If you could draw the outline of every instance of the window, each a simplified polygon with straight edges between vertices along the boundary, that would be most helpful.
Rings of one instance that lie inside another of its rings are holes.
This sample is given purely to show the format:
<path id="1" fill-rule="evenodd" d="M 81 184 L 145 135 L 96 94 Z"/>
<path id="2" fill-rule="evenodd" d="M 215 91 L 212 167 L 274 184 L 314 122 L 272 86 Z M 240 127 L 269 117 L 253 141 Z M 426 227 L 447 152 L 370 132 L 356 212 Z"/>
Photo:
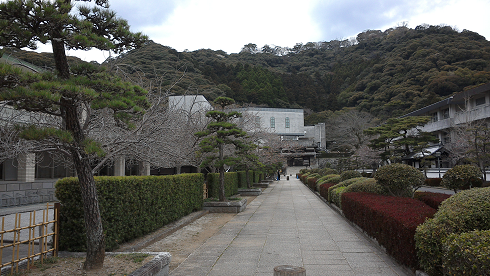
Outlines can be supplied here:
<path id="1" fill-rule="evenodd" d="M 437 112 L 430 114 L 431 118 L 432 123 L 433 122 L 437 122 L 438 120 L 438 116 Z"/>
<path id="2" fill-rule="evenodd" d="M 487 102 L 486 101 L 485 97 L 480 97 L 482 98 L 475 99 L 475 106 L 483 105 Z"/>
<path id="3" fill-rule="evenodd" d="M 286 117 L 285 120 L 285 128 L 290 128 L 290 122 L 289 117 Z"/>
<path id="4" fill-rule="evenodd" d="M 442 110 L 441 113 L 442 119 L 448 119 L 449 117 L 449 108 Z"/>
<path id="5" fill-rule="evenodd" d="M 276 118 L 272 117 L 270 119 L 270 126 L 271 128 L 275 128 L 275 119 Z"/>
<path id="6" fill-rule="evenodd" d="M 255 116 L 255 126 L 256 128 L 260 128 L 260 117 L 259 116 Z"/>

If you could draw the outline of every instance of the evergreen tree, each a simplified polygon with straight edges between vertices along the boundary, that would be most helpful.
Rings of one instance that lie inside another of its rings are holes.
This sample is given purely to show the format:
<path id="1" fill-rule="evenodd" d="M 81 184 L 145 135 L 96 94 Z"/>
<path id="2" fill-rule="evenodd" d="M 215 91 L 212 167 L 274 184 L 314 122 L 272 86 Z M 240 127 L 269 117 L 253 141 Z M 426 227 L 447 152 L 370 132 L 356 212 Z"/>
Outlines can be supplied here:
<path id="1" fill-rule="evenodd" d="M 369 147 L 375 150 L 381 150 L 380 156 L 383 161 L 399 161 L 401 157 L 409 154 L 415 148 L 425 148 L 431 143 L 435 143 L 439 142 L 439 139 L 427 133 L 420 130 L 419 128 L 427 123 L 431 118 L 427 116 L 416 116 L 412 117 L 396 118 L 387 120 L 387 122 L 379 126 L 369 128 L 364 131 L 367 135 L 378 136 L 369 142 Z"/>
<path id="2" fill-rule="evenodd" d="M 239 158 L 235 155 L 231 154 L 225 156 L 225 145 L 231 145 L 236 148 L 239 148 L 243 146 L 243 141 L 236 138 L 241 138 L 245 136 L 246 132 L 239 128 L 231 120 L 242 117 L 241 113 L 235 111 L 229 112 L 225 112 L 225 107 L 234 104 L 234 100 L 226 97 L 219 97 L 214 100 L 215 104 L 219 106 L 222 110 L 213 110 L 206 113 L 206 116 L 214 120 L 207 126 L 206 130 L 196 133 L 196 136 L 200 138 L 204 138 L 200 143 L 200 153 L 209 153 L 206 157 L 201 166 L 213 165 L 218 168 L 220 176 L 219 177 L 220 182 L 219 191 L 219 201 L 226 201 L 225 194 L 224 179 L 225 165 L 232 165 L 236 163 Z"/>
<path id="3" fill-rule="evenodd" d="M 93 48 L 104 50 L 111 50 L 117 53 L 139 46 L 146 42 L 147 38 L 141 34 L 130 32 L 127 22 L 116 17 L 115 13 L 109 10 L 108 0 L 95 0 L 93 7 L 81 6 L 77 7 L 69 0 L 44 1 L 30 0 L 12 0 L 0 4 L 0 46 L 18 48 L 27 47 L 34 50 L 37 43 L 51 43 L 56 70 L 55 74 L 50 73 L 34 75 L 26 75 L 4 64 L 0 70 L 1 88 L 0 100 L 9 101 L 15 108 L 46 114 L 59 118 L 60 123 L 56 126 L 28 126 L 21 133 L 22 138 L 36 140 L 49 139 L 58 141 L 58 147 L 70 153 L 78 176 L 82 195 L 87 241 L 87 256 L 83 268 L 88 270 L 102 267 L 105 255 L 105 242 L 95 184 L 90 164 L 90 154 L 96 152 L 104 154 L 98 144 L 86 137 L 82 124 L 88 120 L 83 117 L 85 108 L 101 109 L 106 108 L 112 110 L 114 119 L 129 126 L 134 115 L 140 114 L 147 105 L 145 91 L 138 87 L 121 81 L 106 74 L 103 69 L 90 65 L 70 69 L 64 49 L 87 50 Z"/>

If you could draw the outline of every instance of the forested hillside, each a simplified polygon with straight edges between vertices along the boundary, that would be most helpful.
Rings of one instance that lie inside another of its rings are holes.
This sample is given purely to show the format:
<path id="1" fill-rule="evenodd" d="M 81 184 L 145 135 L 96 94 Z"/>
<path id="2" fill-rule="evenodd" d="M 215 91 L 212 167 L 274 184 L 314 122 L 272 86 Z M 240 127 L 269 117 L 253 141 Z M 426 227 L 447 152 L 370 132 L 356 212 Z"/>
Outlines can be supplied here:
<path id="1" fill-rule="evenodd" d="M 321 112 L 327 110 L 339 110 L 345 107 L 356 107 L 383 119 L 404 114 L 435 102 L 456 92 L 490 81 L 490 42 L 478 34 L 467 30 L 459 31 L 447 26 L 432 26 L 424 25 L 411 29 L 404 27 L 391 28 L 385 31 L 369 30 L 359 34 L 355 40 L 350 40 L 297 44 L 292 48 L 270 47 L 266 45 L 260 48 L 253 44 L 245 45 L 240 53 L 227 55 L 224 51 L 204 50 L 181 52 L 152 42 L 144 47 L 105 62 L 109 67 L 122 69 L 149 87 L 164 87 L 176 94 L 193 93 L 204 94 L 210 101 L 221 94 L 233 98 L 239 103 L 279 107 L 305 108 L 309 112 Z M 35 65 L 42 66 L 36 59 Z"/>

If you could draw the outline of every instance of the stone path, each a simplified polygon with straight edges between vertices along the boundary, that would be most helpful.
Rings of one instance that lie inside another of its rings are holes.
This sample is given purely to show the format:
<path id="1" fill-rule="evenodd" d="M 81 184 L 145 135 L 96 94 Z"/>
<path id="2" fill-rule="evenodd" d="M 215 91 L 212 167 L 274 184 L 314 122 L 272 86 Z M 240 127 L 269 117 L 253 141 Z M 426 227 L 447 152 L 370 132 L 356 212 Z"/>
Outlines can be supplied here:
<path id="1" fill-rule="evenodd" d="M 259 276 L 272 275 L 274 267 L 281 265 L 291 265 L 304 267 L 308 276 L 321 275 L 414 275 L 398 265 L 359 231 L 321 200 L 296 178 L 294 168 L 289 168 L 287 172 L 293 175 L 288 181 L 283 176 L 280 181 L 276 181 L 251 203 L 247 206 L 246 210 L 238 214 L 215 235 L 210 238 L 169 275 L 171 276 L 226 275 L 255 275 Z"/>

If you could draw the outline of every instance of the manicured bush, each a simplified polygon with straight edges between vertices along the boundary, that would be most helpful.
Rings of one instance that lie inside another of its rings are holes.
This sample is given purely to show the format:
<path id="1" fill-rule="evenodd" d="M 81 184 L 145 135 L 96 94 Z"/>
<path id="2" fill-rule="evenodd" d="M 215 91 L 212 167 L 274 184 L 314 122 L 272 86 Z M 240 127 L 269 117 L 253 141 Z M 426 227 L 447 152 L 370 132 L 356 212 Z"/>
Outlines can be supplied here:
<path id="1" fill-rule="evenodd" d="M 477 230 L 460 234 L 452 234 L 444 241 L 443 258 L 443 269 L 444 275 L 490 275 L 490 230 L 481 231 Z"/>
<path id="2" fill-rule="evenodd" d="M 414 193 L 414 198 L 423 202 L 433 208 L 437 210 L 442 202 L 451 196 L 450 194 L 439 193 L 425 192 L 418 191 Z"/>
<path id="3" fill-rule="evenodd" d="M 383 166 L 378 169 L 374 177 L 379 184 L 384 187 L 389 191 L 391 195 L 397 196 L 412 197 L 414 188 L 422 186 L 424 183 L 425 178 L 424 174 L 413 167 L 405 164 L 391 164 L 389 165 Z"/>
<path id="4" fill-rule="evenodd" d="M 244 171 L 237 171 L 238 183 L 238 188 L 247 188 L 246 176 L 246 172 Z"/>
<path id="5" fill-rule="evenodd" d="M 440 187 L 441 185 L 442 178 L 427 178 L 426 180 L 425 178 L 424 185 L 427 186 L 436 187 Z"/>
<path id="6" fill-rule="evenodd" d="M 325 168 L 320 170 L 319 174 L 323 176 L 334 174 L 338 174 L 337 170 L 330 168 Z"/>
<path id="7" fill-rule="evenodd" d="M 328 189 L 333 186 L 337 184 L 338 183 L 324 183 L 319 186 L 319 192 L 321 196 L 322 197 L 326 200 L 328 200 Z"/>
<path id="8" fill-rule="evenodd" d="M 342 181 L 353 178 L 362 177 L 361 173 L 357 171 L 353 170 L 347 170 L 349 171 L 345 171 L 340 174 L 341 178 Z"/>
<path id="9" fill-rule="evenodd" d="M 344 192 L 347 187 L 343 186 L 345 187 L 338 187 L 330 192 L 330 196 L 331 202 L 340 208 L 341 208 L 341 196 L 343 192 Z"/>
<path id="10" fill-rule="evenodd" d="M 417 228 L 417 231 L 415 236 L 417 249 L 417 254 L 421 265 L 424 270 L 431 275 L 442 275 L 443 271 L 442 269 L 443 247 L 444 240 L 451 234 L 458 234 L 475 230 L 490 230 L 490 188 L 474 188 L 474 189 L 462 191 L 450 197 L 443 202 L 439 208 L 433 219 L 428 220 Z"/>
<path id="11" fill-rule="evenodd" d="M 383 195 L 387 195 L 388 191 L 382 186 L 377 183 L 375 179 L 371 178 L 365 178 L 365 180 L 354 183 L 348 186 L 344 191 L 344 193 L 355 192 L 362 192 L 378 194 Z"/>
<path id="12" fill-rule="evenodd" d="M 482 180 L 482 175 L 480 170 L 478 167 L 471 165 L 457 165 L 447 171 L 444 175 L 442 179 L 442 185 L 447 188 L 455 191 L 456 192 L 464 188 L 481 187 Z"/>
<path id="13" fill-rule="evenodd" d="M 316 191 L 320 191 L 319 188 L 319 186 L 325 183 L 330 183 L 339 184 L 337 183 L 341 182 L 340 175 L 331 174 L 323 177 L 317 180 L 316 185 Z"/>
<path id="14" fill-rule="evenodd" d="M 225 197 L 229 197 L 238 194 L 238 174 L 235 172 L 225 172 Z M 206 180 L 208 189 L 208 198 L 219 198 L 219 173 L 209 173 Z"/>
<path id="15" fill-rule="evenodd" d="M 317 179 L 321 177 L 318 173 L 313 173 L 309 175 L 306 180 L 306 184 L 310 189 L 314 189 Z"/>
<path id="16" fill-rule="evenodd" d="M 113 250 L 123 243 L 145 235 L 196 210 L 202 209 L 203 199 L 203 190 L 204 178 L 203 174 L 179 174 L 181 175 L 159 176 L 95 177 L 96 186 L 106 243 L 106 250 Z M 66 251 L 86 251 L 86 244 L 85 227 L 80 187 L 77 178 L 71 178 L 57 180 L 55 194 L 61 204 L 60 217 L 60 232 L 59 249 Z"/>
<path id="17" fill-rule="evenodd" d="M 330 203 L 334 203 L 333 200 L 333 194 L 334 190 L 340 187 L 346 187 L 350 185 L 355 183 L 364 181 L 367 178 L 362 177 L 358 177 L 358 178 L 347 179 L 347 180 L 339 182 L 339 183 L 329 188 L 328 193 L 328 200 Z M 335 204 L 340 207 L 340 203 L 339 204 Z"/>
<path id="18" fill-rule="evenodd" d="M 379 244 L 386 248 L 387 253 L 402 264 L 414 269 L 418 268 L 416 253 L 414 236 L 417 226 L 423 223 L 426 219 L 433 216 L 436 210 L 421 202 L 411 198 L 380 195 L 368 193 L 348 193 L 344 192 L 341 199 L 342 205 L 342 210 L 345 217 L 356 224 L 361 228 L 369 235 L 377 240 Z"/>

